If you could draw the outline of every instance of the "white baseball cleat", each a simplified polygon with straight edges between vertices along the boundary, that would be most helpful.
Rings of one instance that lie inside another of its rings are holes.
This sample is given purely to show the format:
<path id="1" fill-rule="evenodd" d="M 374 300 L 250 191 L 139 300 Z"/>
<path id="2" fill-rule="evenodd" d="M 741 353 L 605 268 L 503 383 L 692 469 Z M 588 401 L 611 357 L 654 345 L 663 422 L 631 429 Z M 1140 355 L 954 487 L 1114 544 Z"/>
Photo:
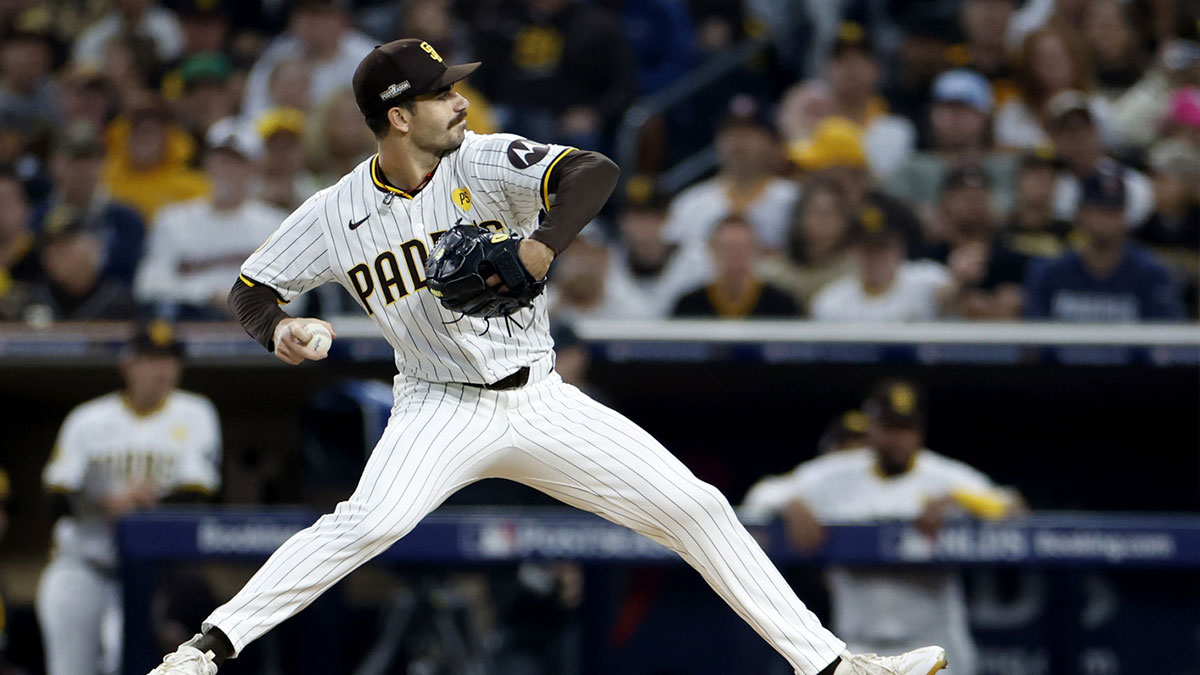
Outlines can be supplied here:
<path id="1" fill-rule="evenodd" d="M 948 663 L 945 650 L 937 646 L 927 646 L 895 656 L 878 656 L 874 654 L 857 654 L 843 653 L 841 657 L 842 661 L 834 675 L 932 675 L 944 669 Z"/>
<path id="2" fill-rule="evenodd" d="M 190 644 L 202 636 L 198 634 L 190 641 L 182 645 L 174 652 L 165 656 L 162 663 L 151 671 L 148 675 L 216 675 L 218 668 L 214 660 L 216 656 L 212 650 L 201 652 Z"/>

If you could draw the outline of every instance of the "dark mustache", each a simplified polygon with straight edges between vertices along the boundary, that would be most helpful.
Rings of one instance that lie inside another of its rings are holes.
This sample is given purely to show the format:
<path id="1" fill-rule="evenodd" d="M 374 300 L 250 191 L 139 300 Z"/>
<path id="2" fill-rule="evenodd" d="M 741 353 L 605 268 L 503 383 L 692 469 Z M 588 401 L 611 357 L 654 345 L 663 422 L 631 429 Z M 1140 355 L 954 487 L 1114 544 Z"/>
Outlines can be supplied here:
<path id="1" fill-rule="evenodd" d="M 466 119 L 467 115 L 468 114 L 464 113 L 455 118 L 448 126 L 448 128 L 452 128 L 459 123 L 465 119 Z"/>

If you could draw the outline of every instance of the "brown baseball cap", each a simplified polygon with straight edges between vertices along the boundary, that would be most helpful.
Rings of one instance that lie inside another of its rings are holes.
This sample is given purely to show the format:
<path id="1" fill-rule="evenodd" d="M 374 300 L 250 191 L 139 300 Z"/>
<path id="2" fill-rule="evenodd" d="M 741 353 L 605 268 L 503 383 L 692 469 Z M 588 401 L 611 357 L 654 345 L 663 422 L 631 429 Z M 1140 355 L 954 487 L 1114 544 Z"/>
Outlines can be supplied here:
<path id="1" fill-rule="evenodd" d="M 361 60 L 353 77 L 353 87 L 357 104 L 365 117 L 384 113 L 389 109 L 422 94 L 436 91 L 465 78 L 480 66 L 479 62 L 447 66 L 436 50 L 425 41 L 411 38 L 398 40 L 377 46 Z"/>
<path id="2" fill-rule="evenodd" d="M 921 427 L 924 421 L 924 397 L 919 387 L 913 382 L 897 378 L 890 378 L 877 383 L 870 393 L 862 409 L 868 417 L 890 427 Z"/>

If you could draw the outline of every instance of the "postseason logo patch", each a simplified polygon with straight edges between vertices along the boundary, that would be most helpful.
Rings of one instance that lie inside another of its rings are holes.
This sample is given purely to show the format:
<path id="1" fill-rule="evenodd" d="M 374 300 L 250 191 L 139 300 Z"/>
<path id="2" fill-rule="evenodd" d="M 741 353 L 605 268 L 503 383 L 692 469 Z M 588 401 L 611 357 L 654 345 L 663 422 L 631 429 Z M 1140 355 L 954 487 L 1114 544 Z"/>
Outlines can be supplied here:
<path id="1" fill-rule="evenodd" d="M 406 80 L 400 83 L 393 83 L 386 89 L 380 93 L 381 100 L 388 100 L 402 94 L 411 88 L 410 81 Z"/>
<path id="2" fill-rule="evenodd" d="M 465 187 L 454 190 L 452 193 L 452 198 L 456 205 L 464 211 L 470 211 L 472 204 L 472 198 L 469 190 Z"/>
<path id="3" fill-rule="evenodd" d="M 532 142 L 526 139 L 513 140 L 507 148 L 507 157 L 512 165 L 518 169 L 526 169 L 534 165 L 546 156 L 550 150 L 548 146 Z"/>

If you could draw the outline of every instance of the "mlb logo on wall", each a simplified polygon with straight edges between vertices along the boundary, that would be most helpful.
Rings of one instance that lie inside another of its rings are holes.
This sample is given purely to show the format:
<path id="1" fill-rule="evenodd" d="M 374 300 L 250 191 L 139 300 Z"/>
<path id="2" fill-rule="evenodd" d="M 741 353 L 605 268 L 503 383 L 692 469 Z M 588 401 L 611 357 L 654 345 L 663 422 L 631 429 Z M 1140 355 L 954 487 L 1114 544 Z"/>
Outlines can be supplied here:
<path id="1" fill-rule="evenodd" d="M 393 83 L 379 95 L 382 100 L 388 100 L 403 93 L 411 88 L 410 82 L 406 80 L 400 83 Z"/>

